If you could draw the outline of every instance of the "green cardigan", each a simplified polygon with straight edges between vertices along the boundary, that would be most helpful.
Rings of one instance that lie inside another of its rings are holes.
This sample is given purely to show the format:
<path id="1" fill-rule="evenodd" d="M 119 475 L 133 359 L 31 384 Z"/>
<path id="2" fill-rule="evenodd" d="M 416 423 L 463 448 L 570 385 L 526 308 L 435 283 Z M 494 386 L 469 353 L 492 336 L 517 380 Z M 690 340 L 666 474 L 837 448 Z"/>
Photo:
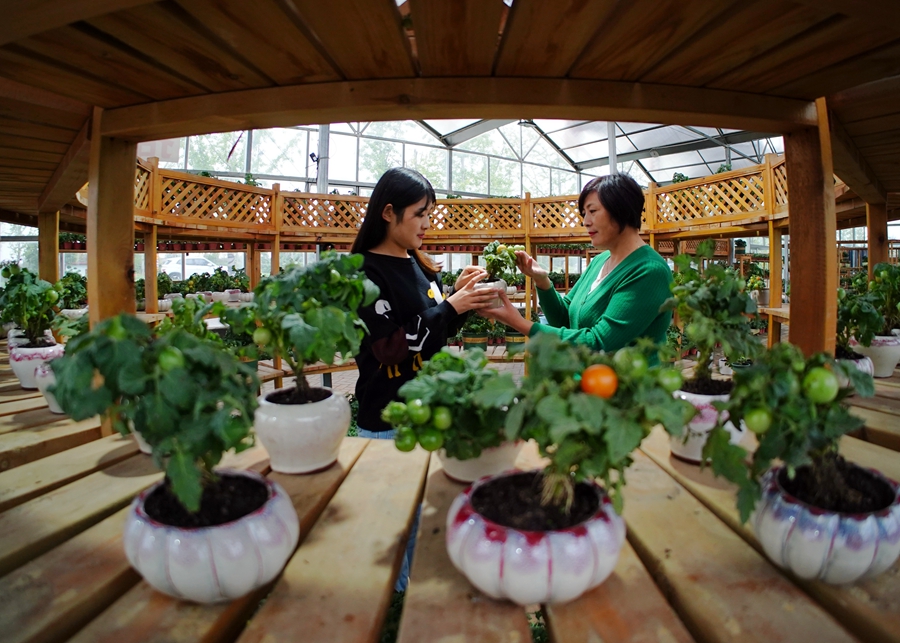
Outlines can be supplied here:
<path id="1" fill-rule="evenodd" d="M 610 254 L 607 250 L 595 258 L 567 296 L 563 298 L 555 289 L 537 290 L 539 302 L 550 325 L 536 323 L 532 326 L 530 337 L 539 332 L 553 332 L 565 341 L 587 345 L 594 350 L 614 351 L 630 344 L 639 337 L 648 337 L 660 344 L 665 343 L 667 330 L 673 317 L 671 312 L 660 312 L 659 308 L 670 295 L 669 285 L 672 280 L 672 272 L 663 258 L 649 246 L 643 246 L 632 252 L 591 292 L 590 288 Z"/>

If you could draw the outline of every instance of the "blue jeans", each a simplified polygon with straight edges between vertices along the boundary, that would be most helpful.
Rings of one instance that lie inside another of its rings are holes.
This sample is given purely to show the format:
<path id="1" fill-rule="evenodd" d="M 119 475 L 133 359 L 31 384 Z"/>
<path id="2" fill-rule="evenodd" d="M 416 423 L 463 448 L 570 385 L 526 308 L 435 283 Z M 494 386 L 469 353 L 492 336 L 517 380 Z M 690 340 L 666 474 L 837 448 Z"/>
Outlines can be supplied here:
<path id="1" fill-rule="evenodd" d="M 411 562 L 416 543 L 421 511 L 421 505 L 417 509 L 415 517 L 407 544 L 405 553 L 403 558 L 399 575 L 395 585 L 395 591 L 402 592 L 406 591 L 408 585 Z M 393 440 L 395 436 L 395 430 L 376 432 L 370 431 L 357 427 L 357 436 L 363 438 Z"/>

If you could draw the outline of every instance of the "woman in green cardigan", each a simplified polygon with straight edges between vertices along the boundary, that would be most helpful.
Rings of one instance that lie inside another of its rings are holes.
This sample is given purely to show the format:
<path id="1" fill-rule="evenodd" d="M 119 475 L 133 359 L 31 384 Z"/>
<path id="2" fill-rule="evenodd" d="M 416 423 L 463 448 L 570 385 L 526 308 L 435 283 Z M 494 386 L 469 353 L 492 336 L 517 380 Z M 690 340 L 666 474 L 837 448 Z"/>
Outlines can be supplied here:
<path id="1" fill-rule="evenodd" d="M 481 310 L 479 314 L 492 318 L 530 337 L 540 332 L 555 332 L 562 340 L 586 345 L 595 350 L 614 351 L 630 344 L 639 337 L 646 337 L 663 344 L 671 319 L 671 312 L 660 312 L 660 306 L 670 295 L 671 271 L 664 259 L 641 239 L 639 232 L 645 197 L 640 187 L 629 175 L 615 174 L 594 179 L 586 184 L 579 197 L 579 208 L 593 246 L 605 250 L 594 259 L 568 295 L 563 297 L 553 288 L 547 271 L 525 252 L 517 252 L 517 265 L 524 274 L 531 277 L 536 287 L 541 308 L 549 324 L 534 323 L 522 317 L 505 296 L 503 308 Z"/>

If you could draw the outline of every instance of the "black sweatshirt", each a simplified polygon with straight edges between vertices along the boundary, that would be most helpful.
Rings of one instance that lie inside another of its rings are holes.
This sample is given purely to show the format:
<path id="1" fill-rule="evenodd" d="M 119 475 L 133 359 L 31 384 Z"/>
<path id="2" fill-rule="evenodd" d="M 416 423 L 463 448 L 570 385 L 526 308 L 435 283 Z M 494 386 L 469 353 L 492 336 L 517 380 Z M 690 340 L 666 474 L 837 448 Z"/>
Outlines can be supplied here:
<path id="1" fill-rule="evenodd" d="M 380 295 L 373 305 L 360 309 L 360 316 L 367 326 L 369 332 L 364 339 L 356 361 L 360 372 L 356 387 L 356 396 L 359 402 L 358 427 L 370 431 L 384 431 L 393 428 L 380 419 L 381 411 L 389 402 L 398 398 L 397 393 L 402 384 L 412 379 L 424 361 L 429 359 L 446 345 L 448 334 L 455 336 L 465 319 L 440 294 L 440 273 L 430 278 L 412 257 L 402 258 L 364 252 L 365 261 L 363 267 L 366 276 L 380 288 Z"/>

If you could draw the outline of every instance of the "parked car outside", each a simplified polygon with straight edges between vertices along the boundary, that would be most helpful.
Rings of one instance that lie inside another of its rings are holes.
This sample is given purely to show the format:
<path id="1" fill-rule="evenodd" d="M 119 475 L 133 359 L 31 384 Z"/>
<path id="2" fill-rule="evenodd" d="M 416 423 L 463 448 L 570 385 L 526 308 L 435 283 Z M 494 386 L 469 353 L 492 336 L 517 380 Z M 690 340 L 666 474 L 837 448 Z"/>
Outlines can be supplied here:
<path id="1" fill-rule="evenodd" d="M 188 277 L 195 274 L 212 273 L 218 268 L 222 268 L 228 271 L 228 267 L 216 263 L 203 256 L 185 256 L 184 261 L 184 271 Z M 160 267 L 158 272 L 165 272 L 174 280 L 181 280 L 185 276 L 182 272 L 182 262 L 181 257 L 174 257 L 166 260 Z"/>

